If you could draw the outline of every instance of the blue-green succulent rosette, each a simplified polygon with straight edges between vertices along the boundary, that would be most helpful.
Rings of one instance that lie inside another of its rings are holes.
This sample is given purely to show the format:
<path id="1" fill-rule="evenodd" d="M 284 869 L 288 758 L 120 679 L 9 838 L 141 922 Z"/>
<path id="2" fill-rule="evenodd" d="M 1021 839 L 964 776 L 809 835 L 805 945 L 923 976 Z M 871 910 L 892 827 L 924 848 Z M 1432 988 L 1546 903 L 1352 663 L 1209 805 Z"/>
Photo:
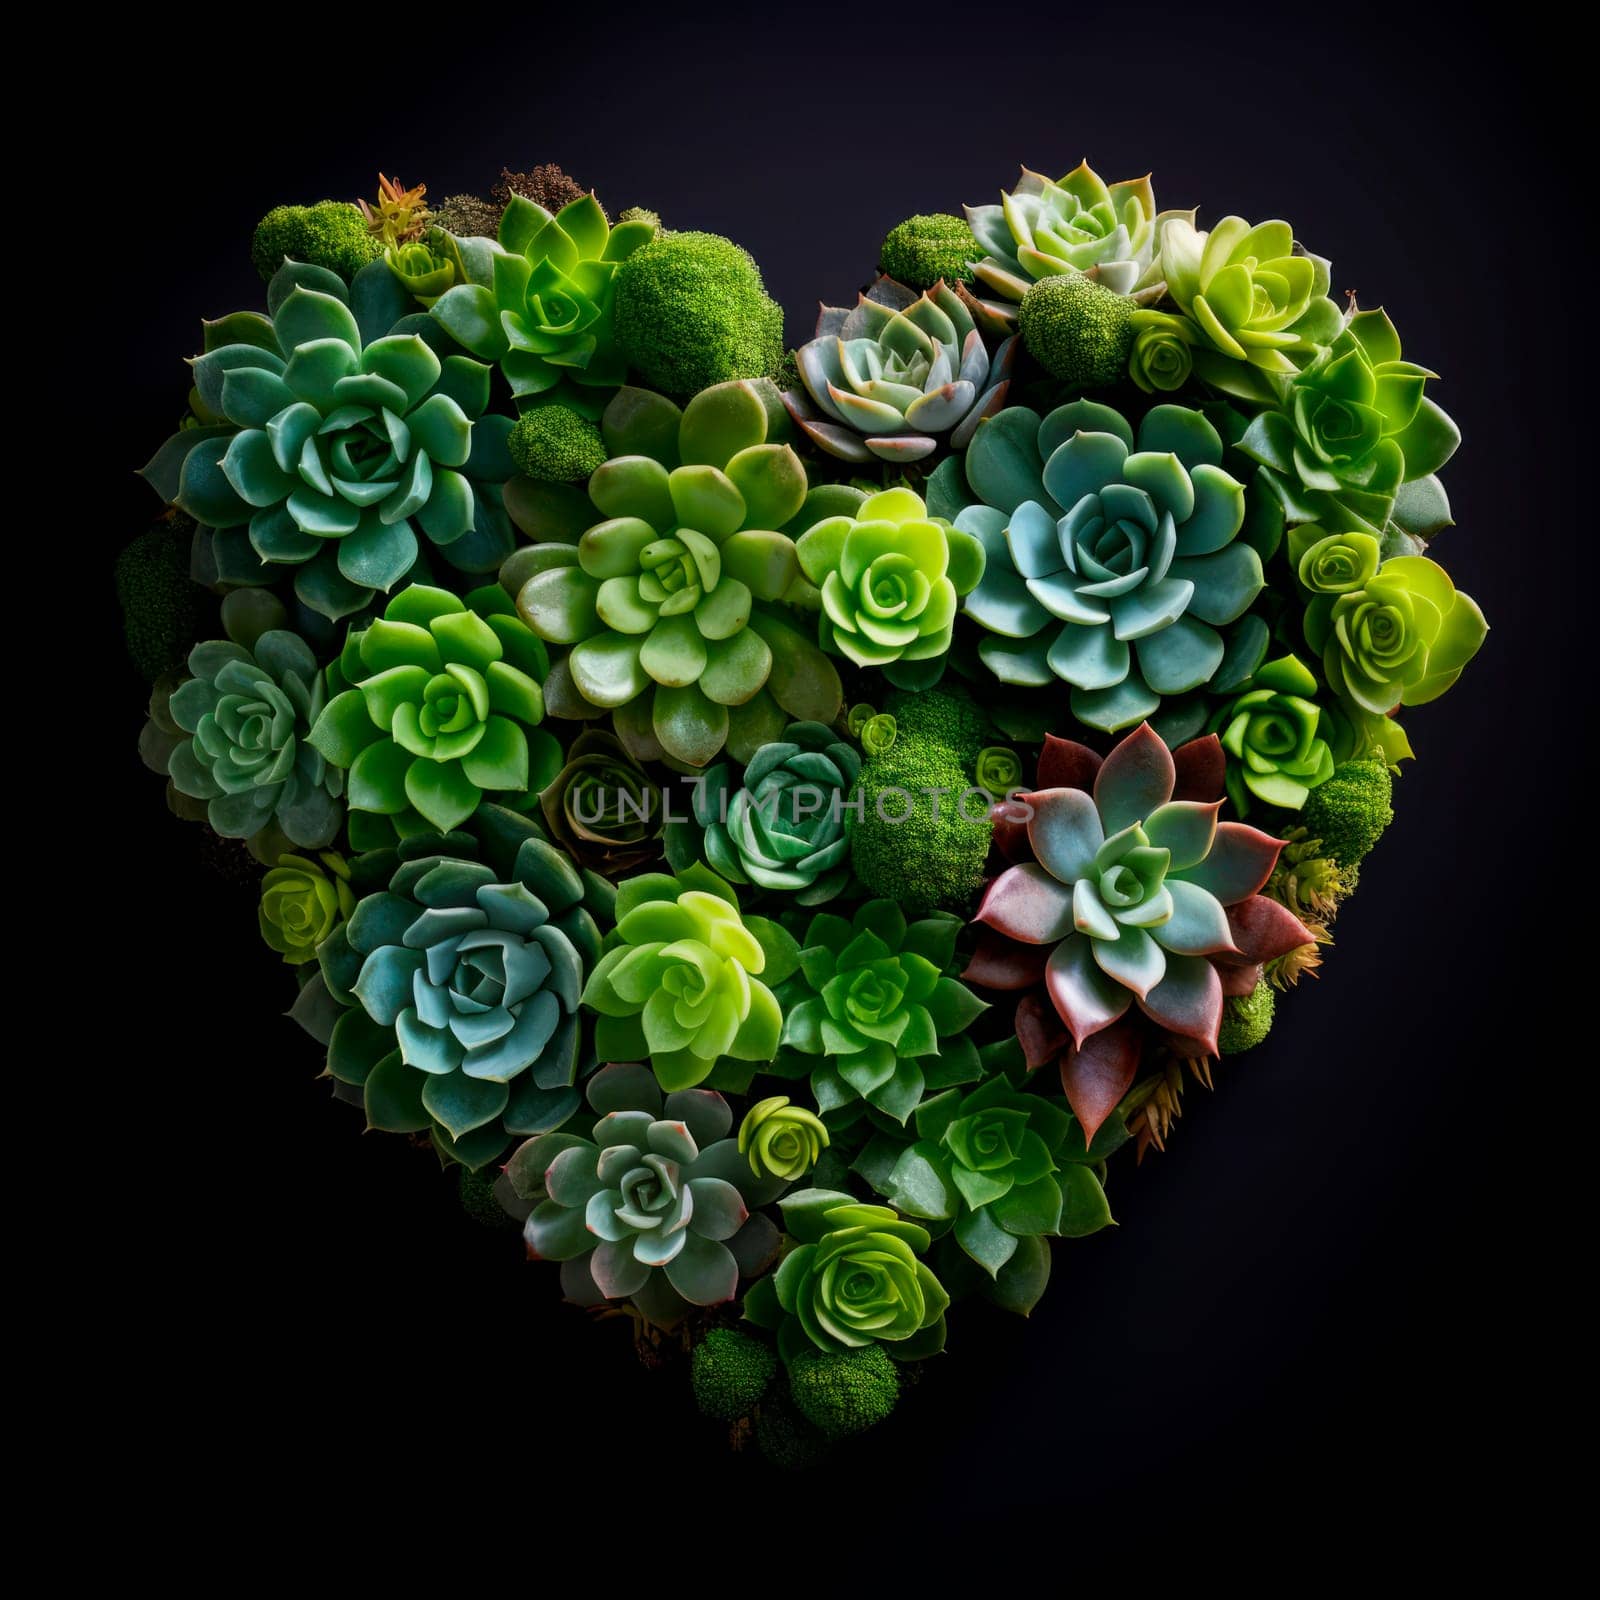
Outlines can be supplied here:
<path id="1" fill-rule="evenodd" d="M 399 320 L 409 299 L 381 260 L 362 270 L 350 287 L 328 270 L 287 261 L 268 285 L 269 314 L 239 313 L 205 325 L 205 352 L 193 362 L 196 412 L 206 423 L 176 433 L 144 470 L 160 493 L 210 531 L 209 574 L 220 584 L 271 583 L 280 567 L 293 569 L 293 593 L 311 610 L 333 620 L 351 614 L 400 585 L 414 570 L 425 544 L 463 573 L 492 572 L 510 552 L 514 541 L 498 489 L 513 473 L 506 445 L 513 419 L 489 412 L 491 368 L 451 349 L 424 318 Z"/>

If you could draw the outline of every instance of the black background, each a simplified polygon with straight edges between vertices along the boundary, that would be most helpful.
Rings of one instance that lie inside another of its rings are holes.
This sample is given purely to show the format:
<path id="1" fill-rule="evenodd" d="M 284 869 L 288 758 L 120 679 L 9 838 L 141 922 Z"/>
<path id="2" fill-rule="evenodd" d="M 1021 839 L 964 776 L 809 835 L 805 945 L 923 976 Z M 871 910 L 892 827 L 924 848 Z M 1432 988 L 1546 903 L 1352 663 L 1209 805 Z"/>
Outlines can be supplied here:
<path id="1" fill-rule="evenodd" d="M 673 227 L 723 231 L 752 250 L 802 340 L 816 299 L 847 300 L 869 275 L 882 233 L 905 215 L 995 199 L 1019 164 L 1063 172 L 1085 154 L 1108 179 L 1153 170 L 1160 204 L 1290 221 L 1334 266 L 1334 288 L 1387 306 L 1467 440 L 1445 475 L 1459 521 L 1435 550 L 1495 630 L 1459 688 L 1409 721 L 1419 758 L 1397 786 L 1398 819 L 1367 866 L 1322 973 L 1286 1000 L 1268 1045 L 1219 1067 L 1215 1095 L 1193 1087 L 1167 1154 L 1114 1166 L 1115 1230 L 1057 1249 L 1054 1282 L 1029 1323 L 964 1306 L 950 1346 L 898 1417 L 811 1478 L 777 1485 L 791 1511 L 879 1504 L 877 1537 L 899 1544 L 967 1523 L 977 1535 L 1042 1506 L 1063 1561 L 1129 1560 L 1205 1531 L 1237 1554 L 1286 1535 L 1305 1561 L 1394 1532 L 1417 1561 L 1494 1526 L 1516 1472 L 1507 1430 L 1562 1382 L 1522 1359 L 1542 1333 L 1532 1246 L 1546 1223 L 1539 1177 L 1575 1148 L 1585 1097 L 1567 1091 L 1557 927 L 1593 922 L 1560 830 L 1577 749 L 1578 566 L 1571 366 L 1593 342 L 1581 192 L 1563 143 L 1570 82 L 1529 27 L 1443 24 L 1416 10 L 1002 7 L 799 12 L 698 21 L 681 9 L 641 25 L 602 5 L 523 23 L 488 7 L 459 8 L 427 29 L 282 12 L 247 44 L 228 19 L 114 24 L 144 63 L 110 114 L 101 157 L 135 227 L 159 225 L 117 323 L 119 473 L 154 450 L 180 409 L 199 319 L 262 301 L 247 251 L 252 224 L 272 204 L 370 193 L 378 167 L 442 195 L 488 187 L 500 168 L 557 160 L 615 210 L 648 203 Z M 359 1129 L 359 1114 L 329 1101 L 314 1045 L 275 1013 L 293 991 L 258 943 L 251 893 L 222 885 L 133 753 L 142 689 L 120 652 L 108 580 L 101 595 L 114 690 L 98 700 L 116 744 L 99 758 L 107 798 L 139 852 L 140 924 L 104 1013 L 155 1095 L 139 1177 L 141 1314 L 158 1349 L 145 1397 L 195 1468 L 190 1488 L 216 1515 L 249 1514 L 211 1472 L 273 1461 L 284 1534 L 386 1493 L 397 1539 L 515 1545 L 574 1504 L 592 1541 L 638 1493 L 654 1535 L 671 1543 L 673 1504 L 741 1512 L 773 1505 L 774 1475 L 696 1419 L 682 1377 L 641 1370 L 619 1324 L 597 1328 L 558 1301 L 553 1272 L 523 1266 L 518 1241 L 467 1221 L 430 1156 Z M 133 534 L 154 508 L 142 483 L 109 484 L 108 544 Z M 1542 1017 L 1546 1044 L 1517 1042 L 1523 1023 Z"/>

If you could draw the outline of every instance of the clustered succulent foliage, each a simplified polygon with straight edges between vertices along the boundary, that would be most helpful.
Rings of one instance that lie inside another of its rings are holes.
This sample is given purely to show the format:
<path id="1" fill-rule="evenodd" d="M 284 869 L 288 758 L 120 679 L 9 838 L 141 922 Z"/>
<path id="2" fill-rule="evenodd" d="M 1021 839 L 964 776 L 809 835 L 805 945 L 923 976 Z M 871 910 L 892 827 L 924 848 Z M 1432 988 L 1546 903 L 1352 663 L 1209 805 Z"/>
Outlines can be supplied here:
<path id="1" fill-rule="evenodd" d="M 1410 713 L 1453 687 L 1487 633 L 1431 546 L 1453 519 L 1440 476 L 1460 438 L 1385 313 L 1330 299 L 1331 267 L 1282 223 L 1159 209 L 1149 177 L 1106 182 L 1086 162 L 1059 177 L 1028 170 L 994 201 L 904 219 L 840 284 L 871 282 L 790 352 L 755 260 L 729 238 L 671 229 L 645 207 L 612 210 L 554 164 L 503 172 L 488 194 L 443 197 L 384 175 L 361 201 L 274 206 L 247 245 L 265 303 L 205 324 L 183 415 L 144 471 L 166 508 L 116 562 L 131 661 L 151 687 L 140 751 L 179 817 L 204 824 L 259 876 L 258 926 L 338 1097 L 462 1171 L 464 1204 L 514 1220 L 574 1304 L 628 1317 L 642 1343 L 686 1346 L 700 1409 L 788 1466 L 889 1415 L 923 1359 L 959 1342 L 963 1297 L 1026 1314 L 1047 1289 L 1053 1247 L 1109 1224 L 1112 1154 L 1164 1148 L 1187 1080 L 1268 1037 L 1280 994 L 1317 965 L 1391 809 Z"/>

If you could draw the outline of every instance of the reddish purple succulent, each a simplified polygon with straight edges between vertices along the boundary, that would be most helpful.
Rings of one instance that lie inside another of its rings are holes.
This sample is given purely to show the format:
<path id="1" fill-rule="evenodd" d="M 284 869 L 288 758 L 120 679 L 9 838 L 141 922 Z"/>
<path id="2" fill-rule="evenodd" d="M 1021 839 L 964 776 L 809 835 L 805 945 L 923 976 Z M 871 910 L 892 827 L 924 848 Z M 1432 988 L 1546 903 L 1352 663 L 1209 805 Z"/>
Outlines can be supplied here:
<path id="1" fill-rule="evenodd" d="M 1224 790 L 1225 756 L 1215 735 L 1193 741 L 1172 752 L 1146 723 L 1123 739 L 1104 759 L 1078 742 L 1048 737 L 1039 762 L 1036 790 L 994 808 L 995 843 L 1011 863 L 989 886 L 975 919 L 983 931 L 963 977 L 972 985 L 1019 994 L 1015 1027 L 1030 1069 L 1057 1062 L 1068 1100 L 1090 1140 L 1133 1083 L 1146 1042 L 1163 1038 L 1185 1056 L 1216 1054 L 1224 997 L 1251 993 L 1265 963 L 1313 940 L 1310 932 L 1284 907 L 1258 893 L 1274 869 L 1283 842 L 1245 824 L 1217 820 Z"/>

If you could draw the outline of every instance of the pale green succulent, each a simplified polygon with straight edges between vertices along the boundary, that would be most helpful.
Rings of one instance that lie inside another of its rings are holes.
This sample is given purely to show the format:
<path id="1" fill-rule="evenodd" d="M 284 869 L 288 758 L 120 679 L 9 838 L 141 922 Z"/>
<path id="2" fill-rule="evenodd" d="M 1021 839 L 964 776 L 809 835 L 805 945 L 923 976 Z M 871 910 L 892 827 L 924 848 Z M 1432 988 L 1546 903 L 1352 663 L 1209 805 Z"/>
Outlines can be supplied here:
<path id="1" fill-rule="evenodd" d="M 1273 400 L 1274 392 L 1265 376 L 1292 376 L 1338 334 L 1340 313 L 1328 295 L 1331 267 L 1326 259 L 1298 250 L 1289 223 L 1274 220 L 1253 226 L 1240 217 L 1228 216 L 1209 231 L 1197 229 L 1190 218 L 1170 217 L 1161 223 L 1158 268 L 1171 299 L 1182 309 L 1197 337 L 1192 352 L 1195 373 L 1221 391 L 1257 402 Z M 1154 326 L 1162 313 L 1143 313 Z"/>
<path id="2" fill-rule="evenodd" d="M 599 1014 L 595 1045 L 604 1058 L 617 1061 L 649 1060 L 662 1089 L 673 1092 L 705 1082 L 725 1060 L 728 1064 L 712 1086 L 727 1085 L 743 1063 L 766 1062 L 777 1052 L 783 1014 L 769 984 L 784 981 L 799 963 L 794 940 L 766 918 L 742 917 L 734 890 L 714 873 L 697 862 L 675 876 L 648 874 L 626 880 L 618 887 L 615 905 L 617 924 L 582 994 L 583 1004 Z"/>
<path id="3" fill-rule="evenodd" d="M 954 449 L 964 448 L 980 422 L 1004 405 L 1017 346 L 1011 338 L 1001 343 L 992 359 L 973 317 L 958 295 L 942 281 L 920 295 L 889 277 L 880 277 L 852 308 L 823 306 L 814 338 L 794 353 L 804 390 L 785 393 L 783 400 L 800 429 L 826 453 L 850 462 L 912 462 L 934 454 L 943 435 Z"/>
<path id="4" fill-rule="evenodd" d="M 1108 185 L 1084 162 L 1057 181 L 1024 168 L 1020 181 L 999 203 L 964 208 L 976 239 L 986 253 L 973 269 L 977 283 L 1002 297 L 1000 304 L 985 302 L 985 309 L 1005 317 L 1035 280 L 1055 274 L 1080 272 L 1119 294 L 1136 295 L 1142 302 L 1159 298 L 1162 288 L 1156 251 L 1159 227 L 1174 213 L 1158 217 L 1149 176 Z"/>
<path id="5" fill-rule="evenodd" d="M 779 705 L 801 720 L 832 721 L 841 703 L 838 675 L 817 648 L 769 608 L 786 597 L 799 575 L 793 540 L 780 529 L 800 512 L 807 493 L 805 470 L 790 446 L 767 442 L 768 412 L 755 386 L 738 380 L 700 392 L 681 413 L 661 397 L 624 389 L 606 413 L 606 434 L 614 456 L 592 475 L 587 492 L 599 516 L 575 544 L 551 540 L 531 552 L 516 593 L 519 613 L 538 637 L 569 650 L 545 686 L 552 714 L 582 718 L 614 711 L 618 735 L 636 756 L 703 767 L 728 744 L 743 760 L 783 726 Z"/>

